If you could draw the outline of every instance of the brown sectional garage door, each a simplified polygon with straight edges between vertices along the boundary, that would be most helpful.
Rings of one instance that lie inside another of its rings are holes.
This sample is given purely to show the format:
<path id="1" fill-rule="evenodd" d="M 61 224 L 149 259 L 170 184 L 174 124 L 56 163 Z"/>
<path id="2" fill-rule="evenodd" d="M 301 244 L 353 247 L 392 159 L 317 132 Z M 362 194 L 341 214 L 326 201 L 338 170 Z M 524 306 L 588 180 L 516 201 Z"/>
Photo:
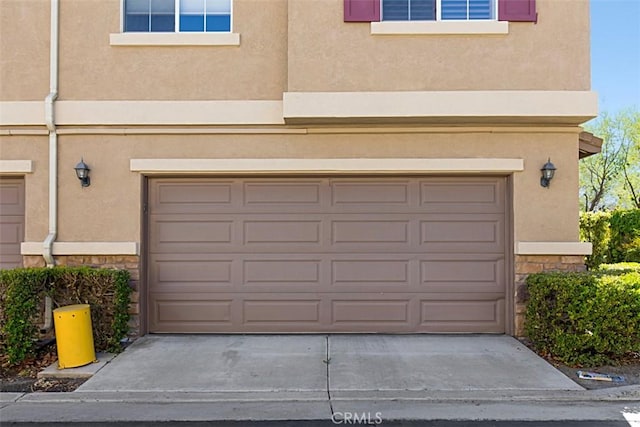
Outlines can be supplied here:
<path id="1" fill-rule="evenodd" d="M 20 245 L 23 240 L 24 234 L 24 213 L 25 209 L 24 186 L 24 181 L 20 178 L 14 178 L 0 177 L 0 269 L 10 269 L 22 266 L 22 259 Z"/>
<path id="2" fill-rule="evenodd" d="M 505 179 L 488 177 L 464 178 L 411 177 L 407 178 L 188 178 L 150 179 L 148 204 L 149 328 L 154 332 L 505 332 Z"/>

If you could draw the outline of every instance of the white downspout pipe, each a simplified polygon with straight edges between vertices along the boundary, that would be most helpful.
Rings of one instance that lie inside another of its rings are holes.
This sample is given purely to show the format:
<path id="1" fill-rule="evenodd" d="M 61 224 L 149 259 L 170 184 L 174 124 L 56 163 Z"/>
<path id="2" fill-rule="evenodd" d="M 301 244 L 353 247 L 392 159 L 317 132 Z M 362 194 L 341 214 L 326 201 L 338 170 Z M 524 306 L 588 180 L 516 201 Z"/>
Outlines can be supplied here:
<path id="1" fill-rule="evenodd" d="M 50 92 L 45 99 L 45 121 L 49 134 L 49 233 L 43 244 L 43 257 L 48 267 L 53 267 L 55 263 L 52 250 L 54 242 L 57 236 L 57 163 L 58 157 L 57 148 L 57 135 L 54 112 L 54 103 L 58 96 L 58 59 L 59 37 L 59 0 L 51 0 L 50 45 Z"/>

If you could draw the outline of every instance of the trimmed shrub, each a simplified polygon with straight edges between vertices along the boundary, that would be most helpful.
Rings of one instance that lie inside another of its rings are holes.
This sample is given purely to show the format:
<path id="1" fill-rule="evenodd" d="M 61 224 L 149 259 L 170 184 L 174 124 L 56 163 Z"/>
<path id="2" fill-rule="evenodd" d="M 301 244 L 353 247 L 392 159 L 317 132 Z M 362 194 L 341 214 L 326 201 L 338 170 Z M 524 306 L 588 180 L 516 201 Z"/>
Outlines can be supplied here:
<path id="1" fill-rule="evenodd" d="M 633 209 L 631 210 L 617 210 L 612 212 L 609 222 L 610 226 L 610 250 L 612 262 L 640 262 L 640 209 Z"/>
<path id="2" fill-rule="evenodd" d="M 9 357 L 10 363 L 18 363 L 25 359 L 32 351 L 34 346 L 34 340 L 38 332 L 37 326 L 33 320 L 39 310 L 40 300 L 49 282 L 49 275 L 46 269 L 17 269 L 0 271 L 0 346 Z"/>
<path id="3" fill-rule="evenodd" d="M 540 273 L 529 276 L 527 281 L 530 297 L 527 307 L 525 328 L 529 338 L 539 351 L 570 365 L 591 366 L 607 363 L 613 363 L 622 356 L 630 352 L 640 350 L 640 272 L 624 272 L 617 274 L 597 273 Z"/>
<path id="4" fill-rule="evenodd" d="M 129 271 L 109 269 L 94 269 L 87 267 L 60 267 L 50 268 L 23 268 L 0 271 L 0 346 L 9 357 L 10 363 L 17 364 L 24 360 L 33 350 L 38 334 L 37 324 L 45 295 L 52 298 L 54 308 L 74 304 L 90 304 L 94 343 L 96 350 L 116 352 L 120 350 L 120 340 L 128 333 L 129 309 L 131 289 L 129 285 Z"/>
<path id="5" fill-rule="evenodd" d="M 608 261 L 609 255 L 610 232 L 609 223 L 612 214 L 606 212 L 586 212 L 580 214 L 580 237 L 581 241 L 591 242 L 593 246 L 593 254 L 586 257 L 586 265 L 589 270 L 595 269 L 601 264 Z"/>
<path id="6" fill-rule="evenodd" d="M 640 262 L 621 262 L 623 263 L 609 264 L 603 264 L 599 266 L 598 271 L 605 274 L 621 274 L 629 272 L 640 272 Z"/>

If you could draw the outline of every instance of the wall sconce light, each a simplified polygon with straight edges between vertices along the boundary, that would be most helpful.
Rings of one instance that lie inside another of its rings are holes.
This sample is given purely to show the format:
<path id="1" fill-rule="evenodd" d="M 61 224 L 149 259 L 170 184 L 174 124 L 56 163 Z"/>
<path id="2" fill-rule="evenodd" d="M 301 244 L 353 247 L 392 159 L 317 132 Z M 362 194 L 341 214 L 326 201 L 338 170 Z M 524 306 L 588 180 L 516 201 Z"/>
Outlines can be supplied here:
<path id="1" fill-rule="evenodd" d="M 90 180 L 89 173 L 90 169 L 87 164 L 86 165 L 81 157 L 81 161 L 74 167 L 75 171 L 78 178 L 81 182 L 81 187 L 86 187 L 90 186 Z"/>
<path id="2" fill-rule="evenodd" d="M 553 163 L 552 164 L 549 157 L 548 162 L 544 164 L 540 171 L 542 175 L 540 181 L 540 185 L 543 187 L 548 188 L 551 180 L 553 179 L 556 169 Z"/>

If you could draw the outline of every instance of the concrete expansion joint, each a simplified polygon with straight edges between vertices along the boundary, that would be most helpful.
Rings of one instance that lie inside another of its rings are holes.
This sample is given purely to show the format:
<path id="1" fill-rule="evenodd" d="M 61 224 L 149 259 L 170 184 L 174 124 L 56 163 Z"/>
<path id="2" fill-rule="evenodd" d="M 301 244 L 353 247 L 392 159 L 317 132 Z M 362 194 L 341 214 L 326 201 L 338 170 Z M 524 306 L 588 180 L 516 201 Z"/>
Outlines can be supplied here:
<path id="1" fill-rule="evenodd" d="M 326 347 L 326 355 L 323 361 L 326 366 L 326 386 L 328 401 L 331 413 L 332 420 L 334 419 L 335 413 L 332 402 L 331 390 L 330 381 L 330 365 L 331 361 L 330 342 L 330 335 L 326 335 L 325 339 Z"/>

